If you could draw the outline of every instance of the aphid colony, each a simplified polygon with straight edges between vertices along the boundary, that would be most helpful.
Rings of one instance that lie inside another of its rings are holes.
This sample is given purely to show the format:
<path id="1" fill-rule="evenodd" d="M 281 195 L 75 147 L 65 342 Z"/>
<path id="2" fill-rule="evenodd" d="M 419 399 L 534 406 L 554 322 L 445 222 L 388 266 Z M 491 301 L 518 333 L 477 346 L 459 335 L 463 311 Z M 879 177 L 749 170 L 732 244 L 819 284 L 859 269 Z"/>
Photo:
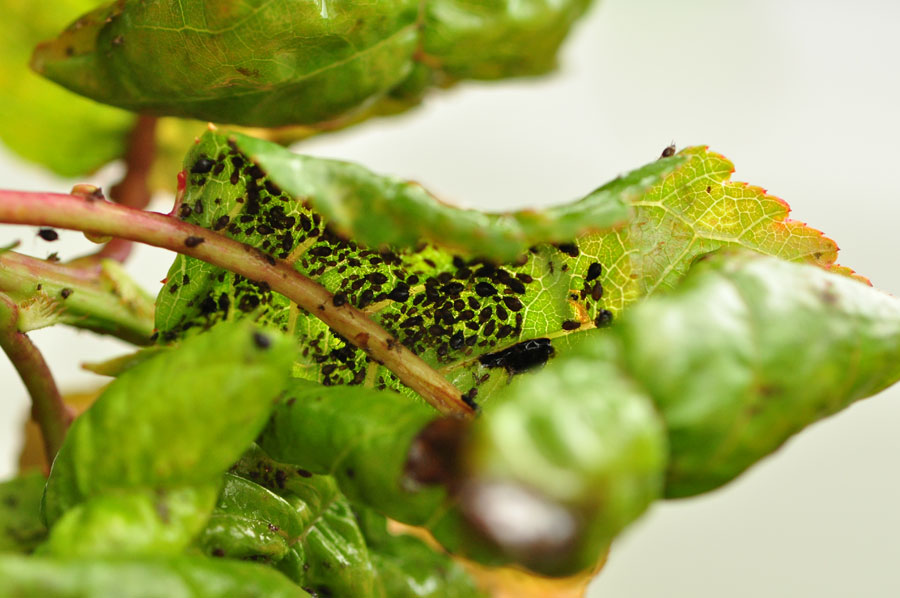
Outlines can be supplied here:
<path id="1" fill-rule="evenodd" d="M 395 336 L 397 340 L 452 377 L 471 402 L 492 373 L 510 375 L 541 364 L 554 354 L 548 338 L 578 329 L 607 326 L 613 313 L 603 308 L 603 266 L 595 261 L 580 260 L 577 243 L 534 247 L 515 264 L 496 265 L 485 259 L 466 259 L 429 244 L 403 251 L 370 251 L 335 235 L 306 202 L 295 201 L 267 179 L 263 171 L 235 149 L 211 141 L 196 149 L 178 215 L 182 219 L 227 234 L 272 256 L 294 263 L 297 270 L 320 282 L 333 293 L 333 306 L 351 304 L 367 313 Z M 400 388 L 397 379 L 314 317 L 307 314 L 263 284 L 182 256 L 174 264 L 158 305 L 157 325 L 163 341 L 171 341 L 194 327 L 206 328 L 218 320 L 247 316 L 292 332 L 302 341 L 294 374 L 329 385 L 366 383 L 377 388 Z"/>

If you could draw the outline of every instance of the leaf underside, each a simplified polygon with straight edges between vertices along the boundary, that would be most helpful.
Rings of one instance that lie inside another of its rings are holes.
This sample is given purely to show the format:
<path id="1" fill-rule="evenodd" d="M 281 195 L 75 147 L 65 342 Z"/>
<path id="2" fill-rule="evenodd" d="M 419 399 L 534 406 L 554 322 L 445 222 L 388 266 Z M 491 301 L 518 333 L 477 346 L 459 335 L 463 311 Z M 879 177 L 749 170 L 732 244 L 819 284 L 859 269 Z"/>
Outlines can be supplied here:
<path id="1" fill-rule="evenodd" d="M 740 247 L 849 274 L 834 264 L 838 247 L 818 231 L 787 218 L 788 206 L 760 189 L 729 180 L 734 167 L 725 159 L 700 147 L 681 151 L 673 171 L 639 195 L 624 195 L 633 213 L 627 225 L 609 232 L 588 232 L 566 242 L 533 245 L 514 262 L 496 266 L 484 260 L 464 257 L 426 240 L 414 248 L 368 249 L 337 235 L 312 205 L 318 196 L 346 223 L 356 223 L 357 203 L 341 194 L 328 195 L 328 189 L 310 189 L 316 196 L 291 197 L 222 135 L 207 134 L 186 158 L 187 186 L 178 214 L 182 219 L 220 232 L 294 264 L 295 268 L 367 313 L 472 398 L 486 396 L 516 372 L 547 360 L 568 335 L 604 326 L 641 297 L 672 288 L 697 257 L 720 248 Z M 190 258 L 178 256 L 157 299 L 157 327 L 165 343 L 223 319 L 251 318 L 284 330 L 300 340 L 294 375 L 326 384 L 354 384 L 405 391 L 393 375 L 287 299 L 250 280 Z M 297 162 L 332 169 L 349 181 L 360 169 L 352 165 L 298 156 Z M 291 166 L 284 153 L 272 154 L 277 158 L 281 185 L 296 184 L 283 178 Z M 371 210 L 390 214 L 390 206 L 379 207 L 379 197 L 371 197 Z M 479 246 L 471 241 L 470 253 L 479 254 Z"/>

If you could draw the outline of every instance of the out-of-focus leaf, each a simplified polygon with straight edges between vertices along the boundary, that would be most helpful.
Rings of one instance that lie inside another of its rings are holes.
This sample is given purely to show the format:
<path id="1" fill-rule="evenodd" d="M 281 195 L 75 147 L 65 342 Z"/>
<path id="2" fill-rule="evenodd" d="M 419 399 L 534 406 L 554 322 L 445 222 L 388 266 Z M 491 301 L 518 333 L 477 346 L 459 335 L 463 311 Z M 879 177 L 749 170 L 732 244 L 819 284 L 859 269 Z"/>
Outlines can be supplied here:
<path id="1" fill-rule="evenodd" d="M 0 558 L 0 595 L 20 598 L 205 598 L 311 598 L 309 594 L 276 571 L 259 564 L 194 557 L 163 557 L 88 559 L 54 559 L 33 557 L 5 556 Z"/>
<path id="2" fill-rule="evenodd" d="M 66 512 L 52 528 L 49 539 L 38 548 L 38 553 L 45 556 L 69 557 L 106 557 L 168 555 L 179 555 L 204 528 L 215 504 L 219 488 L 218 484 L 201 486 L 152 490 L 141 489 L 106 493 L 89 499 Z"/>
<path id="3" fill-rule="evenodd" d="M 421 540 L 409 535 L 395 535 L 388 532 L 386 518 L 369 509 L 363 507 L 355 510 L 369 548 L 372 561 L 377 571 L 382 594 L 386 598 L 476 598 L 484 595 L 477 587 L 464 568 L 447 555 L 434 549 Z"/>
<path id="4" fill-rule="evenodd" d="M 96 0 L 55 0 L 51 2 L 36 2 L 25 0 L 1 0 L 3 18 L 0 22 L 0 137 L 5 145 L 26 159 L 36 162 L 63 176 L 75 176 L 90 172 L 123 154 L 134 116 L 126 112 L 87 100 L 45 80 L 28 68 L 29 59 L 35 45 L 53 35 L 81 14 L 97 5 Z"/>
<path id="5" fill-rule="evenodd" d="M 289 372 L 294 350 L 292 341 L 279 334 L 245 323 L 223 325 L 185 341 L 178 349 L 160 354 L 128 371 L 111 384 L 86 413 L 74 422 L 52 467 L 44 500 L 44 515 L 51 525 L 68 509 L 87 498 L 111 489 L 148 487 L 155 488 L 208 483 L 217 479 L 243 452 L 263 426 Z"/>
<path id="6" fill-rule="evenodd" d="M 584 14 L 593 0 L 425 0 L 424 5 L 423 50 L 439 71 L 452 78 L 494 79 L 513 76 L 542 74 L 555 68 L 557 51 L 575 21 Z"/>
<path id="7" fill-rule="evenodd" d="M 19 471 L 39 470 L 49 474 L 49 468 L 41 431 L 37 423 L 30 418 L 25 421 L 23 430 L 24 440 L 19 456 L 18 463 Z M 88 408 L 102 391 L 101 389 L 77 393 L 64 393 L 63 398 L 65 405 L 74 412 L 76 416 Z"/>
<path id="8" fill-rule="evenodd" d="M 613 228 L 628 221 L 631 203 L 638 201 L 645 192 L 678 166 L 682 158 L 656 161 L 616 179 L 574 202 L 553 208 L 494 214 L 456 208 L 442 203 L 417 183 L 378 175 L 356 164 L 296 154 L 277 144 L 235 133 L 232 137 L 238 148 L 263 170 L 276 185 L 295 198 L 305 201 L 328 222 L 335 232 L 363 246 L 378 248 L 386 246 L 396 249 L 413 248 L 425 240 L 464 255 L 486 257 L 497 262 L 514 261 L 530 247 L 542 243 L 569 242 L 583 233 Z"/>
<path id="9" fill-rule="evenodd" d="M 275 462 L 258 449 L 251 449 L 236 465 L 233 470 L 263 484 L 236 477 L 230 478 L 234 491 L 229 498 L 227 489 L 220 504 L 236 515 L 243 514 L 255 522 L 264 523 L 270 531 L 279 534 L 285 541 L 284 553 L 260 553 L 251 556 L 278 562 L 276 566 L 293 580 L 314 594 L 340 596 L 374 596 L 379 586 L 366 544 L 350 506 L 331 477 L 316 475 L 301 469 Z M 239 542 L 248 548 L 252 547 L 254 536 L 251 529 L 246 542 Z M 235 540 L 242 531 L 239 527 L 233 527 Z"/>
<path id="10" fill-rule="evenodd" d="M 393 394 L 352 387 L 318 387 L 307 382 L 295 382 L 258 441 L 274 457 L 320 473 L 332 473 L 349 497 L 399 521 L 426 527 L 446 548 L 480 562 L 496 563 L 511 559 L 544 573 L 562 575 L 593 567 L 613 537 L 660 495 L 684 496 L 706 491 L 729 481 L 806 426 L 900 379 L 900 302 L 850 277 L 749 252 L 727 252 L 701 261 L 675 290 L 632 307 L 618 326 L 586 334 L 540 372 L 519 378 L 496 394 L 469 431 L 444 419 L 426 425 L 427 409 Z"/>
<path id="11" fill-rule="evenodd" d="M 654 400 L 666 422 L 671 445 L 671 459 L 667 474 L 666 495 L 674 497 L 702 493 L 725 483 L 774 450 L 806 426 L 896 382 L 900 376 L 900 300 L 851 279 L 817 269 L 746 253 L 717 255 L 698 264 L 673 293 L 644 302 L 632 309 L 615 332 L 625 366 Z"/>
<path id="12" fill-rule="evenodd" d="M 585 234 L 569 243 L 537 246 L 526 252 L 522 262 L 493 267 L 426 242 L 412 249 L 377 251 L 337 237 L 327 220 L 304 204 L 305 196 L 294 200 L 221 136 L 207 135 L 187 156 L 184 169 L 191 172 L 179 214 L 187 221 L 216 230 L 293 263 L 298 271 L 317 280 L 341 299 L 365 310 L 371 317 L 473 399 L 481 402 L 513 374 L 546 361 L 569 335 L 608 325 L 626 306 L 658 290 L 671 288 L 698 254 L 723 247 L 744 247 L 833 269 L 837 250 L 833 242 L 812 229 L 788 220 L 786 205 L 758 189 L 728 180 L 733 166 L 720 156 L 695 147 L 681 153 L 674 171 L 645 193 L 629 200 L 634 215 L 627 225 L 613 232 Z M 409 393 L 392 374 L 337 335 L 313 315 L 303 312 L 285 298 L 248 280 L 191 258 L 178 256 L 158 299 L 156 324 L 164 341 L 174 340 L 193 327 L 205 327 L 223 319 L 240 319 L 248 314 L 298 337 L 301 347 L 294 374 L 326 384 L 359 384 Z"/>
<path id="13" fill-rule="evenodd" d="M 174 1 L 153 2 L 115 2 L 82 16 L 54 40 L 38 46 L 32 64 L 39 73 L 83 95 L 128 109 L 257 126 L 315 123 L 336 118 L 383 95 L 406 78 L 413 66 L 412 57 L 418 44 L 418 0 L 392 0 L 351 5 L 331 6 L 296 0 L 275 3 L 256 0 L 220 2 L 193 2 L 189 7 Z"/>
<path id="14" fill-rule="evenodd" d="M 126 0 L 112 3 L 83 15 L 54 40 L 39 45 L 31 62 L 36 71 L 61 85 L 99 101 L 132 110 L 254 126 L 275 126 L 352 121 L 368 115 L 401 110 L 417 102 L 426 88 L 433 83 L 448 85 L 460 78 L 497 78 L 544 73 L 555 65 L 555 54 L 574 21 L 584 12 L 591 0 L 545 0 L 473 2 L 465 0 L 385 0 L 363 3 L 316 3 L 303 0 L 287 0 L 276 3 L 259 0 L 199 1 L 187 6 L 173 0 L 149 3 Z"/>
<path id="15" fill-rule="evenodd" d="M 622 368 L 615 353 L 590 345 L 568 351 L 537 374 L 519 377 L 492 399 L 484 416 L 476 421 L 465 443 L 465 482 L 460 494 L 468 520 L 517 561 L 540 573 L 566 576 L 595 566 L 615 536 L 661 495 L 667 458 L 666 430 L 650 399 Z"/>
<path id="16" fill-rule="evenodd" d="M 40 503 L 46 479 L 39 471 L 33 471 L 7 481 L 0 483 L 0 553 L 15 552 L 28 553 L 46 537 L 47 531 L 40 515 Z"/>

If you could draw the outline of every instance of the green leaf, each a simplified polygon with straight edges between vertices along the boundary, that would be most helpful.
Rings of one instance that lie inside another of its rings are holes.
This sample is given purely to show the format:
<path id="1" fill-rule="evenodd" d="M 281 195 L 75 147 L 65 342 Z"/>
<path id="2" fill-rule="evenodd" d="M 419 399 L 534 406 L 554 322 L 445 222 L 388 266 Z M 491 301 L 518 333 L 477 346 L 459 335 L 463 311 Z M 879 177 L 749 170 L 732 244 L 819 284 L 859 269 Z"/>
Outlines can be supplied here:
<path id="1" fill-rule="evenodd" d="M 293 0 L 275 3 L 256 0 L 181 3 L 171 0 L 150 3 L 130 1 L 110 3 L 79 18 L 54 40 L 39 45 L 33 57 L 33 68 L 48 78 L 91 99 L 137 111 L 267 127 L 360 120 L 366 115 L 399 111 L 417 102 L 426 88 L 433 83 L 448 85 L 460 77 L 492 78 L 543 73 L 553 67 L 557 50 L 572 24 L 585 10 L 590 0 L 546 0 L 475 2 L 455 0 L 390 0 L 332 5 Z"/>
<path id="2" fill-rule="evenodd" d="M 7 481 L 0 483 L 0 553 L 15 552 L 28 553 L 44 540 L 47 531 L 40 514 L 40 503 L 46 479 L 39 471 L 33 471 Z"/>
<path id="3" fill-rule="evenodd" d="M 312 475 L 307 471 L 273 461 L 257 448 L 250 451 L 235 465 L 235 471 L 256 481 L 261 485 L 235 476 L 231 478 L 233 492 L 228 496 L 228 485 L 222 501 L 228 497 L 228 505 L 219 504 L 232 513 L 266 525 L 268 530 L 281 536 L 285 542 L 284 554 L 258 553 L 252 556 L 278 561 L 277 567 L 297 583 L 314 593 L 338 596 L 373 596 L 378 587 L 368 549 L 349 504 L 331 477 Z M 255 537 L 250 529 L 244 545 L 250 549 Z M 238 528 L 232 528 L 235 539 L 242 531 Z"/>
<path id="4" fill-rule="evenodd" d="M 248 322 L 218 326 L 209 332 L 186 340 L 178 349 L 162 353 L 125 372 L 109 386 L 85 414 L 76 419 L 52 467 L 44 500 L 44 514 L 49 523 L 55 522 L 63 512 L 87 498 L 114 489 L 170 487 L 214 482 L 239 457 L 263 426 L 289 372 L 294 352 L 293 343 L 278 333 L 262 331 Z"/>
<path id="5" fill-rule="evenodd" d="M 464 441 L 464 483 L 459 495 L 466 518 L 519 563 L 543 574 L 566 575 L 594 567 L 616 535 L 661 495 L 668 453 L 665 428 L 651 401 L 618 362 L 616 354 L 602 346 L 587 344 L 567 351 L 540 372 L 519 377 L 493 398 Z M 607 335 L 591 335 L 602 340 Z"/>
<path id="6" fill-rule="evenodd" d="M 385 518 L 369 509 L 363 508 L 355 510 L 367 542 L 372 561 L 377 571 L 382 593 L 385 598 L 476 598 L 483 595 L 461 565 L 445 554 L 436 551 L 417 538 L 407 535 L 393 535 L 388 532 Z"/>
<path id="7" fill-rule="evenodd" d="M 530 209 L 504 214 L 489 214 L 473 210 L 458 209 L 442 203 L 416 183 L 377 175 L 356 164 L 296 154 L 277 144 L 235 133 L 231 135 L 238 148 L 264 171 L 275 184 L 295 198 L 301 198 L 326 220 L 335 232 L 362 246 L 372 247 L 411 248 L 427 241 L 464 255 L 482 256 L 500 262 L 516 260 L 531 246 L 541 243 L 568 242 L 585 232 L 609 229 L 625 223 L 629 216 L 629 205 L 640 198 L 646 190 L 675 168 L 681 160 L 671 159 L 654 162 L 614 180 L 575 202 L 543 210 Z"/>
<path id="8" fill-rule="evenodd" d="M 104 493 L 89 499 L 66 512 L 52 528 L 49 539 L 37 551 L 39 555 L 62 557 L 104 557 L 174 555 L 180 554 L 204 528 L 214 507 L 220 484 L 209 484 L 204 486 L 149 490 L 143 489 Z"/>
<path id="9" fill-rule="evenodd" d="M 338 237 L 327 220 L 307 206 L 308 195 L 293 199 L 221 136 L 209 134 L 193 147 L 184 164 L 190 174 L 179 214 L 183 219 L 221 232 L 294 264 L 298 271 L 317 280 L 339 298 L 361 308 L 401 342 L 442 373 L 471 399 L 482 401 L 508 380 L 510 374 L 547 360 L 566 336 L 605 326 L 625 308 L 648 294 L 672 288 L 698 254 L 724 247 L 743 247 L 844 272 L 834 265 L 837 246 L 815 230 L 787 219 L 787 205 L 755 188 L 729 180 L 733 167 L 724 158 L 700 148 L 687 149 L 669 162 L 661 161 L 644 168 L 675 169 L 640 195 L 625 194 L 634 216 L 618 231 L 588 233 L 559 245 L 537 245 L 518 262 L 495 267 L 425 242 L 412 249 L 375 250 Z M 295 375 L 327 384 L 361 384 L 376 388 L 389 388 L 410 394 L 393 375 L 287 299 L 253 282 L 188 257 L 177 257 L 157 301 L 156 324 L 164 341 L 172 341 L 192 328 L 249 315 L 297 337 L 302 348 L 295 365 Z M 278 169 L 288 171 L 295 157 L 273 150 L 269 153 L 283 161 Z M 365 215 L 388 210 L 391 203 L 374 200 Z M 322 189 L 307 189 L 330 199 L 331 184 L 322 176 Z M 556 214 L 579 211 L 577 203 L 556 209 Z M 347 223 L 357 220 L 334 209 Z M 241 136 L 237 144 L 255 144 Z"/>
<path id="10" fill-rule="evenodd" d="M 78 176 L 95 170 L 123 153 L 134 118 L 132 114 L 84 99 L 43 79 L 28 68 L 29 58 L 35 44 L 54 34 L 80 14 L 96 6 L 95 0 L 59 0 L 52 2 L 33 2 L 26 0 L 1 0 L 0 5 L 4 17 L 0 23 L 0 139 L 12 150 L 24 158 L 42 164 L 61 176 Z"/>
<path id="11" fill-rule="evenodd" d="M 495 79 L 514 76 L 542 74 L 556 67 L 556 54 L 574 22 L 584 14 L 593 0 L 491 0 L 427 0 L 424 5 L 423 51 L 442 73 L 453 78 Z"/>
<path id="12" fill-rule="evenodd" d="M 0 557 L 0 595 L 27 598 L 121 598 L 125 597 L 156 598 L 311 598 L 308 594 L 279 573 L 259 564 L 193 557 L 159 558 L 55 559 L 12 556 Z"/>
<path id="13" fill-rule="evenodd" d="M 900 300 L 851 279 L 813 268 L 747 253 L 715 255 L 699 263 L 673 293 L 646 301 L 629 312 L 616 332 L 626 367 L 651 396 L 667 423 L 672 455 L 667 475 L 666 494 L 673 497 L 694 495 L 725 484 L 806 426 L 896 382 L 900 376 Z"/>

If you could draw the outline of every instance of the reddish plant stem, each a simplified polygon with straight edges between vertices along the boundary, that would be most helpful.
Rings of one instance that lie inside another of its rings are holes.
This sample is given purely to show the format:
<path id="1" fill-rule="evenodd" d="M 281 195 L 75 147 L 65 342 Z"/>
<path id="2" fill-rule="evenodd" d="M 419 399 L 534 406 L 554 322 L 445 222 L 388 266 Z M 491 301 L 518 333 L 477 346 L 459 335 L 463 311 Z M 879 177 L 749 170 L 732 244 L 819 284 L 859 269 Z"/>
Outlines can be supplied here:
<path id="1" fill-rule="evenodd" d="M 442 414 L 471 418 L 473 411 L 462 399 L 460 392 L 437 372 L 361 311 L 349 304 L 334 306 L 332 294 L 319 284 L 297 272 L 291 265 L 248 245 L 166 215 L 139 210 L 87 197 L 47 193 L 0 191 L 0 222 L 72 229 L 94 234 L 112 236 L 168 249 L 205 261 L 267 285 L 319 319 L 394 373 L 405 384 L 417 392 Z"/>
<path id="2" fill-rule="evenodd" d="M 65 437 L 66 432 L 73 418 L 73 413 L 64 403 L 49 369 L 40 352 L 27 335 L 18 330 L 18 310 L 15 303 L 4 295 L 0 294 L 0 345 L 13 364 L 30 394 L 32 402 L 32 418 L 37 422 L 42 434 L 48 466 L 52 463 Z"/>
<path id="3" fill-rule="evenodd" d="M 122 180 L 112 187 L 109 194 L 111 199 L 119 204 L 138 209 L 144 209 L 152 199 L 148 181 L 156 155 L 156 132 L 157 116 L 139 115 L 130 134 L 128 144 L 124 158 L 126 170 Z M 126 239 L 114 238 L 96 253 L 96 257 L 113 259 L 123 263 L 131 253 L 132 243 Z"/>

